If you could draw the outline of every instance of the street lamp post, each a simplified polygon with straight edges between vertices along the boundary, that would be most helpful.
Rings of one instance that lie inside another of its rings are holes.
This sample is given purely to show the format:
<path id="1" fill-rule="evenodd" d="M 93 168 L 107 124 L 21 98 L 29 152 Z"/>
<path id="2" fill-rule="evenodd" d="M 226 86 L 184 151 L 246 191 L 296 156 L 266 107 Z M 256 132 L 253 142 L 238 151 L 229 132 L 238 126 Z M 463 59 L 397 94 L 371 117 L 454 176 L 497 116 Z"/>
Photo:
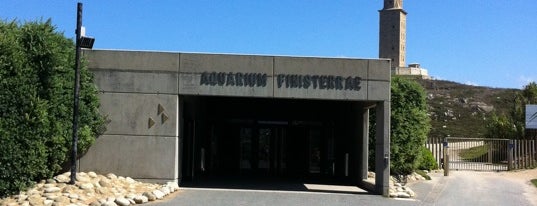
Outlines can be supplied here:
<path id="1" fill-rule="evenodd" d="M 93 45 L 95 39 L 90 37 L 82 36 L 82 3 L 79 2 L 77 5 L 77 14 L 76 35 L 75 48 L 76 46 L 75 59 L 75 70 L 74 93 L 73 113 L 72 128 L 72 144 L 71 163 L 71 167 L 70 184 L 75 184 L 76 180 L 77 162 L 78 127 L 79 106 L 80 76 L 80 57 L 82 48 L 87 48 L 92 49 Z"/>

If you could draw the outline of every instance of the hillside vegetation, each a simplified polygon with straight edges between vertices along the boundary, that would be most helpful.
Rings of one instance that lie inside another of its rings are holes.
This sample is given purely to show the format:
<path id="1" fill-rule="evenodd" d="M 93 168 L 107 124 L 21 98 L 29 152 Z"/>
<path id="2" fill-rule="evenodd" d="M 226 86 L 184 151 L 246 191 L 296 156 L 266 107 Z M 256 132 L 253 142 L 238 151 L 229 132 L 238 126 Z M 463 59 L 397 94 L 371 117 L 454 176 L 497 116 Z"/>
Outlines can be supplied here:
<path id="1" fill-rule="evenodd" d="M 495 112 L 498 114 L 507 114 L 514 106 L 514 99 L 516 92 L 521 91 L 516 89 L 508 89 L 484 87 L 467 85 L 454 82 L 439 80 L 417 80 L 426 90 L 427 96 L 428 114 L 431 120 L 431 129 L 429 137 L 454 137 L 483 138 L 486 131 L 486 120 Z"/>

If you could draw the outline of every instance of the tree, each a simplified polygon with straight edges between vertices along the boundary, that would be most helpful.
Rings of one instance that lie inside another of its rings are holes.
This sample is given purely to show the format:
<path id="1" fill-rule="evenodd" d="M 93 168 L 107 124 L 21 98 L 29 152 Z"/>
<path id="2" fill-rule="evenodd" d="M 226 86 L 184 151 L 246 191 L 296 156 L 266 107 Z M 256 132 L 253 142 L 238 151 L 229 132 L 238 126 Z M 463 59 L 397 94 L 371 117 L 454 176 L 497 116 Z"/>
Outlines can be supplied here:
<path id="1" fill-rule="evenodd" d="M 496 138 L 519 139 L 525 137 L 525 108 L 527 104 L 537 104 L 537 84 L 534 82 L 532 82 L 527 85 L 521 91 L 516 94 L 513 100 L 513 107 L 509 114 L 493 114 L 491 118 L 488 121 L 486 127 L 487 131 L 485 135 L 486 138 Z"/>
<path id="2" fill-rule="evenodd" d="M 537 83 L 535 82 L 531 82 L 527 85 L 526 85 L 522 91 L 522 96 L 523 96 L 525 100 L 525 104 L 537 104 Z"/>
<path id="3" fill-rule="evenodd" d="M 74 45 L 73 41 L 64 37 L 62 33 L 56 32 L 50 20 L 43 22 L 29 22 L 22 24 L 15 22 L 0 22 L 0 194 L 5 195 L 24 189 L 36 180 L 51 177 L 62 169 L 62 164 L 67 162 L 71 145 L 72 112 L 74 72 Z M 96 87 L 93 83 L 93 77 L 87 69 L 83 68 L 81 72 L 80 116 L 79 142 L 78 149 L 85 152 L 104 129 L 104 120 L 98 111 L 99 104 Z"/>
<path id="4" fill-rule="evenodd" d="M 390 167 L 393 174 L 407 175 L 416 170 L 422 159 L 422 148 L 425 143 L 430 127 L 430 121 L 427 114 L 426 94 L 424 88 L 416 82 L 412 80 L 399 77 L 393 77 L 391 83 L 391 131 L 390 154 L 391 163 Z M 374 154 L 374 138 L 370 143 L 370 163 L 374 163 Z M 370 137 L 374 137 L 374 121 L 375 117 L 372 114 L 370 125 Z"/>

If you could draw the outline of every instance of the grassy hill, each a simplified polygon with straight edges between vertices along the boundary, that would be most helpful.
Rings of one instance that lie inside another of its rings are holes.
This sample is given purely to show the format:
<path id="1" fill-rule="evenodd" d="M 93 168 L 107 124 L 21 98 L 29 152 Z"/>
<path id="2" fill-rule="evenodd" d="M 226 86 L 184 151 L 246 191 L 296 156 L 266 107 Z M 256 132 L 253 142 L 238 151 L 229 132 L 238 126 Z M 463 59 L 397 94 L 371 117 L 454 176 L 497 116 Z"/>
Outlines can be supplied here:
<path id="1" fill-rule="evenodd" d="M 513 100 L 516 92 L 521 91 L 516 89 L 508 89 L 484 87 L 467 85 L 454 82 L 439 80 L 416 80 L 426 89 L 427 95 L 428 109 L 428 113 L 431 119 L 432 128 L 429 137 L 457 137 L 480 138 L 484 137 L 486 121 L 494 112 L 499 113 L 508 113 L 513 106 Z"/>

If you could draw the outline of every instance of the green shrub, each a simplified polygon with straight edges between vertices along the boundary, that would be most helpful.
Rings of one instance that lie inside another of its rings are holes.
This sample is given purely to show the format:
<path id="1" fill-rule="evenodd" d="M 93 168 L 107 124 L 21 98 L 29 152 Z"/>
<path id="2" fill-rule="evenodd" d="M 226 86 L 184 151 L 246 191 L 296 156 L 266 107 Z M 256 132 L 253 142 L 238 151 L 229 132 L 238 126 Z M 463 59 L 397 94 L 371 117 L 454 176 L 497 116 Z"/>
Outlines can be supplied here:
<path id="1" fill-rule="evenodd" d="M 421 149 L 421 158 L 418 167 L 419 170 L 416 171 L 424 170 L 433 170 L 438 169 L 438 165 L 433 155 L 430 150 L 425 147 L 422 146 Z"/>
<path id="2" fill-rule="evenodd" d="M 427 115 L 427 107 L 425 90 L 415 81 L 397 77 L 394 77 L 391 83 L 391 146 L 391 172 L 395 174 L 407 175 L 413 172 L 418 166 L 421 154 L 421 149 L 425 143 L 430 127 L 430 121 Z"/>
<path id="3" fill-rule="evenodd" d="M 422 86 L 413 80 L 397 77 L 391 79 L 391 119 L 390 158 L 390 169 L 392 174 L 403 175 L 408 175 L 418 168 L 421 156 L 421 149 L 425 143 L 428 134 L 431 127 L 429 118 L 427 114 L 426 93 Z M 375 155 L 375 116 L 373 111 L 370 115 L 370 120 L 369 163 L 370 169 L 374 169 Z"/>
<path id="4" fill-rule="evenodd" d="M 536 188 L 537 186 L 537 179 L 532 179 L 531 182 Z"/>
<path id="5" fill-rule="evenodd" d="M 72 115 L 74 72 L 74 43 L 57 32 L 50 21 L 44 22 L 28 22 L 21 25 L 15 22 L 6 22 L 0 21 L 0 196 L 9 195 L 30 186 L 34 180 L 49 178 L 62 169 L 62 165 L 69 159 L 70 155 L 72 128 Z M 79 144 L 78 150 L 82 153 L 87 150 L 98 134 L 103 131 L 103 119 L 98 112 L 99 102 L 91 74 L 86 68 L 81 69 L 81 80 L 79 134 Z"/>

